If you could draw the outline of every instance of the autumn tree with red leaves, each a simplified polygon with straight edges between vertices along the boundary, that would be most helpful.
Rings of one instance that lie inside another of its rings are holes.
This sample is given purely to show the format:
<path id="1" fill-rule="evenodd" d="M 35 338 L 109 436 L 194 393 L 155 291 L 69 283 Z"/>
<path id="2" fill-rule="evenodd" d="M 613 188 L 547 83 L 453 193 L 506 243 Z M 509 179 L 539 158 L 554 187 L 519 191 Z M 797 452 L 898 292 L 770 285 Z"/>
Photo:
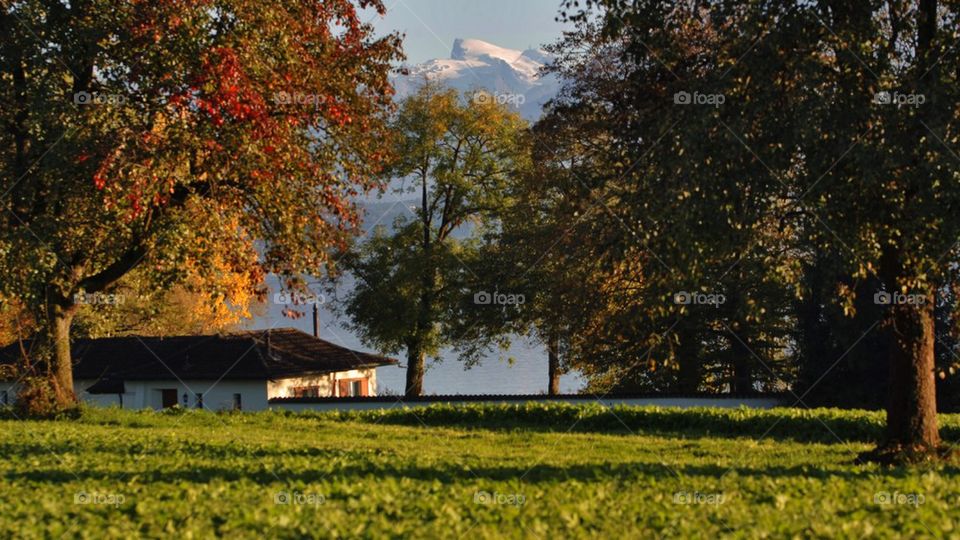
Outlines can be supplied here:
<path id="1" fill-rule="evenodd" d="M 391 64 L 400 58 L 399 35 L 376 37 L 360 10 L 386 11 L 381 0 L 321 0 L 275 3 L 246 0 L 93 0 L 81 1 L 30 0 L 3 4 L 0 14 L 0 201 L 5 211 L 0 224 L 1 292 L 22 301 L 46 330 L 49 378 L 62 407 L 74 402 L 69 336 L 78 301 L 109 289 L 135 268 L 172 281 L 185 274 L 185 262 L 202 269 L 205 250 L 199 230 L 211 230 L 260 252 L 254 263 L 245 254 L 218 263 L 262 274 L 272 272 L 293 278 L 329 264 L 329 249 L 342 243 L 359 219 L 350 197 L 373 187 L 385 156 L 380 149 L 393 91 L 388 80 Z"/>

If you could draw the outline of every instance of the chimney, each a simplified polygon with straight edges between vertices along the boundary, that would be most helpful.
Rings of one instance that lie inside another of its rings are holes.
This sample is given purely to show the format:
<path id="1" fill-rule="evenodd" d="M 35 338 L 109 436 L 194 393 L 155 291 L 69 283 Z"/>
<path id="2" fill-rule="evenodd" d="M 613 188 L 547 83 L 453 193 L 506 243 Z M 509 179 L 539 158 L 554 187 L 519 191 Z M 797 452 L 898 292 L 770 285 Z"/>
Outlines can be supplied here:
<path id="1" fill-rule="evenodd" d="M 316 302 L 313 302 L 313 333 L 314 337 L 319 338 L 319 330 L 320 326 L 319 311 L 318 306 Z"/>

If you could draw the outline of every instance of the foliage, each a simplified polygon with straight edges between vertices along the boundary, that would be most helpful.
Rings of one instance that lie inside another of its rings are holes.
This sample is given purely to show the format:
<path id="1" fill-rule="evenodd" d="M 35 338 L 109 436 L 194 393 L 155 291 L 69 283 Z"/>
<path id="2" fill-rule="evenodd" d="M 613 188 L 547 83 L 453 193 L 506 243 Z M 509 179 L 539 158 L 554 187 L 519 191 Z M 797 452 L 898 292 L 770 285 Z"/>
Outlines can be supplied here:
<path id="1" fill-rule="evenodd" d="M 389 352 L 406 351 L 408 363 L 407 391 L 418 395 L 422 390 L 422 375 L 426 356 L 435 356 L 443 346 L 462 345 L 467 348 L 465 359 L 476 358 L 483 346 L 467 333 L 477 311 L 490 307 L 473 305 L 474 294 L 495 284 L 482 283 L 470 265 L 478 258 L 474 241 L 478 231 L 493 224 L 501 209 L 508 204 L 509 184 L 528 167 L 526 124 L 517 114 L 495 102 L 425 84 L 417 93 L 405 100 L 390 126 L 395 138 L 390 152 L 395 158 L 384 171 L 384 180 L 400 179 L 399 195 L 415 194 L 418 200 L 413 219 L 399 218 L 390 233 L 379 227 L 372 238 L 359 244 L 344 260 L 345 270 L 356 278 L 356 285 L 346 298 L 343 310 L 355 329 L 367 343 Z"/>
<path id="2" fill-rule="evenodd" d="M 670 68 L 649 59 L 634 59 L 630 36 L 610 36 L 587 20 L 552 47 L 559 60 L 550 68 L 568 82 L 547 108 L 535 131 L 549 181 L 563 186 L 561 199 L 543 198 L 541 204 L 554 223 L 553 232 L 562 246 L 554 253 L 562 273 L 580 277 L 578 291 L 563 312 L 575 318 L 567 325 L 571 362 L 588 376 L 594 390 L 702 390 L 746 392 L 783 389 L 792 377 L 787 351 L 791 343 L 791 298 L 796 292 L 783 274 L 793 263 L 787 243 L 796 232 L 777 226 L 782 186 L 722 124 L 743 120 L 721 117 L 726 109 L 669 106 L 662 102 L 688 83 L 668 80 Z M 712 65 L 715 35 L 708 22 L 685 21 L 689 25 L 665 26 L 667 34 L 657 38 L 690 79 L 695 79 Z M 677 302 L 694 294 L 724 299 L 715 303 Z M 752 113 L 749 121 L 776 123 L 776 115 L 757 120 Z"/>
<path id="3" fill-rule="evenodd" d="M 0 133 L 0 185 L 6 217 L 0 224 L 0 290 L 22 301 L 55 345 L 55 374 L 69 387 L 69 331 L 79 294 L 110 293 L 120 278 L 137 268 L 155 282 L 188 280 L 192 272 L 212 296 L 225 293 L 206 286 L 246 288 L 268 272 L 289 276 L 318 271 L 331 260 L 330 251 L 357 225 L 358 215 L 349 200 L 358 193 L 373 188 L 385 156 L 380 146 L 393 91 L 388 79 L 392 62 L 399 58 L 399 35 L 375 36 L 372 24 L 362 22 L 358 7 L 385 12 L 380 0 L 315 0 L 278 4 L 244 0 L 203 0 L 187 2 L 131 2 L 112 0 L 62 3 L 34 0 L 4 4 L 0 17 L 0 117 L 7 128 Z M 209 243 L 226 239 L 244 249 L 218 251 Z"/>
<path id="4" fill-rule="evenodd" d="M 630 121 L 613 123 L 620 140 L 631 187 L 621 222 L 638 223 L 644 246 L 668 272 L 647 264 L 643 274 L 653 291 L 678 267 L 695 287 L 734 259 L 733 324 L 723 324 L 748 353 L 766 367 L 763 342 L 778 342 L 776 333 L 757 339 L 751 323 L 784 317 L 777 305 L 750 290 L 771 276 L 798 296 L 820 292 L 804 291 L 801 271 L 823 249 L 841 271 L 835 299 L 846 315 L 856 316 L 857 298 L 879 293 L 910 298 L 886 302 L 879 319 L 890 334 L 885 344 L 890 368 L 887 445 L 932 450 L 940 446 L 936 423 L 935 306 L 956 260 L 944 260 L 953 253 L 960 226 L 955 209 L 960 200 L 960 167 L 952 146 L 958 139 L 960 111 L 956 106 L 960 57 L 954 47 L 960 15 L 956 3 L 927 0 L 916 3 L 886 2 L 693 2 L 674 5 L 657 2 L 586 1 L 586 8 L 571 0 L 563 5 L 576 11 L 570 17 L 587 26 L 597 13 L 604 38 L 620 42 L 631 73 L 625 76 L 634 87 L 624 107 L 612 107 Z M 733 388 L 751 388 L 739 384 L 744 367 L 733 364 Z M 648 156 L 636 147 L 663 139 Z M 817 326 L 805 323 L 804 333 Z"/>
<path id="5" fill-rule="evenodd" d="M 135 269 L 121 279 L 112 290 L 116 303 L 88 303 L 79 307 L 75 322 L 75 335 L 81 337 L 101 337 L 123 335 L 174 335 L 207 334 L 239 328 L 263 310 L 266 290 L 262 270 L 257 263 L 258 255 L 252 243 L 238 234 L 237 222 L 211 225 L 200 220 L 204 217 L 200 214 L 185 233 L 195 237 L 195 251 L 162 276 L 151 275 L 150 270 L 141 268 Z"/>
<path id="6" fill-rule="evenodd" d="M 866 447 L 857 434 L 880 430 L 880 414 L 838 410 L 704 411 L 636 409 L 637 417 L 672 431 L 690 423 L 705 428 L 687 430 L 684 438 L 666 438 L 653 431 L 627 433 L 610 413 L 589 407 L 581 413 L 599 429 L 567 432 L 561 422 L 578 418 L 577 407 L 551 406 L 516 409 L 492 406 L 466 408 L 461 419 L 476 423 L 460 426 L 453 410 L 413 409 L 384 415 L 409 418 L 411 425 L 379 424 L 374 413 L 351 415 L 264 413 L 223 414 L 189 411 L 176 414 L 89 409 L 78 421 L 33 422 L 3 421 L 0 443 L 6 457 L 0 464 L 0 535 L 23 537 L 127 538 L 134 536 L 316 537 L 419 538 L 466 536 L 477 538 L 716 537 L 945 537 L 955 534 L 954 509 L 960 493 L 956 468 L 887 469 L 850 464 L 850 454 Z M 785 429 L 766 436 L 753 423 L 802 421 L 808 442 L 795 441 Z M 723 494 L 720 504 L 678 504 L 677 494 Z M 275 503 L 279 493 L 323 496 L 322 505 Z M 521 505 L 477 503 L 479 493 L 524 496 Z M 883 504 L 878 495 L 923 494 L 922 504 Z M 817 419 L 834 428 L 852 430 L 844 444 L 831 439 Z M 945 433 L 959 434 L 960 418 L 944 415 Z M 78 496 L 100 496 L 105 504 L 78 503 Z M 739 435 L 725 435 L 715 429 L 739 425 Z M 429 426 L 417 424 L 413 414 L 425 413 Z M 600 427 L 601 415 L 615 422 Z"/>

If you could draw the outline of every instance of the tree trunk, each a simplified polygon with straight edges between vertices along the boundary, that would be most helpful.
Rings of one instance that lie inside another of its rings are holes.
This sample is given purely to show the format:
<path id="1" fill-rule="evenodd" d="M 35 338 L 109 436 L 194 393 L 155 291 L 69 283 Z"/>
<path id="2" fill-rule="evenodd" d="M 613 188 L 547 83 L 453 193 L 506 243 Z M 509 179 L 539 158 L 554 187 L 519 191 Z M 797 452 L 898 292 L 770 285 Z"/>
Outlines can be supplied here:
<path id="1" fill-rule="evenodd" d="M 754 385 L 752 364 L 753 362 L 753 353 L 746 340 L 749 339 L 745 334 L 739 337 L 733 335 L 731 343 L 732 345 L 731 351 L 733 355 L 732 362 L 732 374 L 730 387 L 733 394 L 750 394 L 755 392 Z M 739 324 L 735 328 L 745 328 L 745 325 Z"/>
<path id="2" fill-rule="evenodd" d="M 428 335 L 429 330 L 433 322 L 433 290 L 435 282 L 431 266 L 424 275 L 417 323 L 414 331 L 415 335 L 408 340 L 407 349 L 407 358 L 408 362 L 406 378 L 407 382 L 405 392 L 406 397 L 414 397 L 422 395 L 425 369 L 424 336 Z"/>
<path id="3" fill-rule="evenodd" d="M 678 393 L 691 394 L 698 392 L 701 380 L 700 350 L 699 338 L 692 322 L 687 320 L 679 325 L 678 332 L 679 343 L 676 352 L 676 360 L 678 364 L 678 371 L 675 389 Z"/>
<path id="4" fill-rule="evenodd" d="M 49 373 L 58 404 L 63 408 L 69 408 L 76 404 L 77 399 L 74 390 L 70 338 L 70 330 L 73 318 L 73 307 L 66 307 L 59 303 L 51 303 L 48 312 L 47 330 L 49 342 L 51 346 Z"/>
<path id="5" fill-rule="evenodd" d="M 753 386 L 754 381 L 753 366 L 754 353 L 750 346 L 751 338 L 751 326 L 743 317 L 743 313 L 747 312 L 746 300 L 743 293 L 736 287 L 731 287 L 726 302 L 723 306 L 723 310 L 731 319 L 728 338 L 730 358 L 730 372 L 729 389 L 732 394 L 750 394 L 756 391 Z M 738 270 L 736 283 L 745 284 L 748 279 L 742 267 Z"/>
<path id="6" fill-rule="evenodd" d="M 559 340 L 553 335 L 547 347 L 548 351 L 548 395 L 556 395 L 560 394 L 560 377 L 561 373 L 559 351 Z"/>
<path id="7" fill-rule="evenodd" d="M 417 397 L 423 394 L 423 383 L 425 368 L 425 357 L 419 344 L 413 343 L 409 343 L 407 347 L 407 363 L 405 397 Z"/>
<path id="8" fill-rule="evenodd" d="M 887 410 L 887 438 L 885 446 L 892 449 L 896 448 L 908 451 L 924 453 L 937 450 L 941 444 L 937 425 L 936 406 L 934 348 L 935 339 L 933 294 L 927 294 L 925 303 L 919 305 L 897 304 L 891 306 L 890 320 L 892 337 L 890 352 L 890 389 Z"/>
<path id="9" fill-rule="evenodd" d="M 934 355 L 935 333 L 934 313 L 935 287 L 929 286 L 921 291 L 911 291 L 923 296 L 889 297 L 886 324 L 889 340 L 889 385 L 887 405 L 887 424 L 886 439 L 877 449 L 860 456 L 861 460 L 877 461 L 896 464 L 936 458 L 941 448 L 937 422 Z M 902 294 L 901 287 L 903 268 L 901 251 L 892 246 L 887 246 L 881 256 L 880 264 L 881 276 L 888 292 Z"/>
<path id="10" fill-rule="evenodd" d="M 738 357 L 734 359 L 733 374 L 732 393 L 737 394 L 749 394 L 754 392 L 752 373 L 749 358 L 742 358 L 742 347 L 738 347 L 734 349 L 739 351 Z"/>
<path id="11" fill-rule="evenodd" d="M 422 271 L 420 296 L 416 323 L 412 334 L 407 341 L 407 365 L 405 397 L 416 397 L 422 395 L 425 366 L 424 339 L 432 325 L 433 294 L 436 281 L 430 226 L 431 220 L 428 214 L 428 199 L 427 176 L 425 172 L 421 175 L 421 203 L 422 247 L 425 266 Z"/>

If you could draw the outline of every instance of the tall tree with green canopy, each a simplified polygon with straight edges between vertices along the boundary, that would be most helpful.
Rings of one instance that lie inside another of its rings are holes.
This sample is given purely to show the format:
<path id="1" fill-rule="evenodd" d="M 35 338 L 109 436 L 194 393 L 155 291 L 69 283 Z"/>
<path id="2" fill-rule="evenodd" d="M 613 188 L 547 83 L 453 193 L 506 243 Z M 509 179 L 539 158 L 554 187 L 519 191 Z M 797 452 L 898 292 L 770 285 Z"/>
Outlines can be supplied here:
<path id="1" fill-rule="evenodd" d="M 62 406 L 73 402 L 73 390 L 69 335 L 79 296 L 108 290 L 136 267 L 162 277 L 179 276 L 203 254 L 196 224 L 220 229 L 243 244 L 258 248 L 260 272 L 291 276 L 317 271 L 330 261 L 329 252 L 359 220 L 349 199 L 374 185 L 384 154 L 380 147 L 393 90 L 388 80 L 392 62 L 399 58 L 399 35 L 375 36 L 372 26 L 361 21 L 360 7 L 385 13 L 381 0 L 312 0 L 275 4 L 246 0 L 141 1 L 85 0 L 70 2 L 30 0 L 2 3 L 0 23 L 0 200 L 6 216 L 0 223 L 0 284 L 4 293 L 21 299 L 44 329 L 52 350 L 49 359 L 51 382 Z M 239 256 L 224 263 L 245 266 L 250 262 Z"/>
<path id="2" fill-rule="evenodd" d="M 955 49 L 960 8 L 955 2 L 827 1 L 810 3 L 706 1 L 677 4 L 647 1 L 629 3 L 603 0 L 587 4 L 601 6 L 605 31 L 629 41 L 628 55 L 636 64 L 660 71 L 662 77 L 639 85 L 672 116 L 683 114 L 676 128 L 676 141 L 657 156 L 665 180 L 712 190 L 710 204 L 701 207 L 725 210 L 745 193 L 768 199 L 778 221 L 793 221 L 824 250 L 842 254 L 844 268 L 855 281 L 878 279 L 880 302 L 886 304 L 883 326 L 891 332 L 888 361 L 890 373 L 886 439 L 865 458 L 900 462 L 935 458 L 942 450 L 936 419 L 934 372 L 935 331 L 933 309 L 953 245 L 960 236 L 960 187 L 960 161 L 954 148 L 958 139 L 960 52 Z M 693 96 L 725 96 L 725 104 L 717 109 L 668 106 L 681 90 Z M 731 184 L 705 183 L 706 173 L 722 167 L 736 173 Z M 689 29 L 703 29 L 696 36 L 709 36 L 710 47 L 701 49 L 694 64 L 686 52 L 703 37 L 683 36 Z M 844 290 L 840 300 L 853 315 L 856 291 L 871 294 L 856 283 Z M 677 230 L 689 230 L 697 215 L 677 209 Z M 795 284 L 801 273 L 786 271 Z"/>
<path id="3" fill-rule="evenodd" d="M 422 395 L 426 357 L 436 355 L 445 346 L 463 346 L 467 361 L 484 349 L 482 342 L 474 342 L 466 317 L 481 316 L 494 306 L 474 303 L 474 295 L 492 291 L 493 286 L 470 268 L 476 256 L 476 244 L 483 227 L 491 226 L 505 204 L 511 179 L 528 167 L 527 125 L 518 115 L 480 93 L 464 95 L 428 83 L 404 101 L 389 127 L 395 135 L 390 152 L 395 158 L 383 172 L 384 180 L 402 179 L 401 193 L 415 193 L 419 201 L 412 219 L 399 218 L 392 232 L 380 231 L 345 258 L 344 268 L 358 280 L 344 303 L 344 311 L 364 341 L 387 351 L 407 351 L 406 396 Z"/>
<path id="4" fill-rule="evenodd" d="M 737 190 L 738 177 L 764 171 L 751 154 L 715 120 L 720 117 L 733 126 L 737 119 L 724 118 L 719 107 L 677 107 L 668 91 L 686 89 L 662 63 L 634 61 L 629 38 L 603 35 L 594 25 L 584 21 L 552 47 L 558 58 L 551 68 L 565 83 L 560 95 L 550 103 L 536 129 L 543 161 L 553 161 L 555 171 L 567 171 L 563 199 L 551 209 L 555 222 L 578 237 L 563 248 L 564 266 L 577 266 L 583 290 L 590 289 L 574 310 L 580 319 L 570 333 L 574 360 L 596 391 L 730 391 L 746 393 L 783 386 L 790 291 L 784 289 L 777 267 L 787 260 L 774 219 L 766 214 L 782 185 L 772 179 L 758 189 Z M 711 67 L 715 34 L 706 23 L 670 29 L 678 65 L 673 70 L 691 78 Z M 699 137 L 682 137 L 673 131 L 680 125 L 704 129 Z M 695 296 L 721 299 L 716 305 L 676 300 Z M 725 161 L 698 158 L 709 151 L 725 156 Z"/>

